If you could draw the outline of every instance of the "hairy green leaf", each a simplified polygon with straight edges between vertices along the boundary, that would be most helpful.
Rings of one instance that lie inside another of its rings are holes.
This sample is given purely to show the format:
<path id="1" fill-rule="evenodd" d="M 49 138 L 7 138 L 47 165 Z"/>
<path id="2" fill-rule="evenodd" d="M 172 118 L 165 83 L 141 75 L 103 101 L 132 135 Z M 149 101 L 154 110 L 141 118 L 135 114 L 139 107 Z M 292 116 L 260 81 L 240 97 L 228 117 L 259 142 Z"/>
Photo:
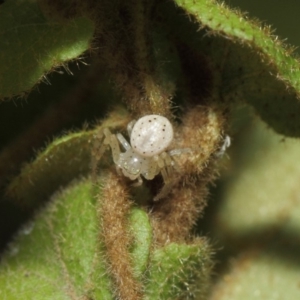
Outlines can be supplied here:
<path id="1" fill-rule="evenodd" d="M 8 0 L 1 5 L 0 16 L 0 63 L 1 67 L 0 74 L 0 97 L 11 97 L 15 95 L 21 94 L 29 90 L 38 82 L 43 79 L 43 76 L 53 68 L 79 56 L 88 49 L 94 30 L 94 26 L 91 21 L 85 18 L 80 18 L 66 22 L 60 23 L 47 19 L 40 10 L 36 1 L 22 0 Z"/>
<path id="2" fill-rule="evenodd" d="M 185 43 L 189 44 L 197 53 L 202 55 L 211 69 L 214 85 L 214 95 L 218 95 L 221 101 L 228 101 L 232 103 L 239 101 L 245 101 L 252 105 L 260 116 L 265 121 L 280 133 L 291 136 L 300 136 L 300 103 L 299 99 L 300 91 L 300 72 L 299 61 L 291 55 L 292 50 L 288 48 L 272 35 L 268 27 L 263 27 L 256 21 L 250 21 L 238 11 L 233 11 L 224 5 L 212 0 L 175 0 L 175 2 L 187 12 L 197 24 L 187 24 L 188 18 L 182 18 L 182 25 L 177 36 Z M 187 35 L 187 31 L 195 32 Z"/>
<path id="3" fill-rule="evenodd" d="M 130 231 L 134 234 L 135 238 L 133 246 L 131 250 L 131 254 L 133 259 L 134 272 L 135 277 L 140 280 L 146 270 L 148 263 L 151 246 L 152 240 L 152 230 L 147 214 L 143 211 L 137 208 L 133 208 L 129 217 L 130 223 Z"/>
<path id="4" fill-rule="evenodd" d="M 148 283 L 146 286 L 145 299 L 150 300 L 159 299 L 163 300 L 172 299 L 206 299 L 206 294 L 208 286 L 210 270 L 212 265 L 210 259 L 210 254 L 211 250 L 206 241 L 201 239 L 193 244 L 187 245 L 170 244 L 160 249 L 155 250 L 152 255 L 151 265 L 148 270 L 149 276 Z"/>
<path id="5" fill-rule="evenodd" d="M 95 196 L 97 187 L 88 179 L 75 181 L 61 192 L 55 194 L 46 208 L 40 211 L 32 221 L 22 228 L 3 256 L 0 266 L 0 294 L 5 300 L 15 299 L 19 294 L 24 299 L 46 298 L 64 299 L 75 298 L 100 299 L 114 299 L 116 288 L 111 280 L 110 262 L 106 253 L 107 249 L 104 244 L 100 226 L 101 198 Z M 189 245 L 171 244 L 159 249 L 154 249 L 152 243 L 152 231 L 147 213 L 135 206 L 129 215 L 127 228 L 132 236 L 132 247 L 127 250 L 131 253 L 134 275 L 144 286 L 145 295 L 143 299 L 167 299 L 181 297 L 185 299 L 197 299 L 194 297 L 206 294 L 211 265 L 210 254 L 211 250 L 206 241 L 200 239 Z M 100 202 L 95 201 L 100 198 Z"/>
<path id="6" fill-rule="evenodd" d="M 82 132 L 74 133 L 55 140 L 45 151 L 41 152 L 34 162 L 25 166 L 22 170 L 20 175 L 13 180 L 8 187 L 7 194 L 11 198 L 16 200 L 24 206 L 33 206 L 41 202 L 42 199 L 46 200 L 59 186 L 64 185 L 73 179 L 87 173 L 90 169 L 91 155 L 91 150 L 94 131 L 84 131 Z"/>
<path id="7" fill-rule="evenodd" d="M 45 150 L 41 152 L 33 162 L 24 166 L 19 175 L 11 182 L 7 188 L 7 196 L 22 206 L 33 207 L 44 201 L 60 187 L 66 184 L 75 178 L 85 175 L 91 172 L 92 153 L 96 143 L 101 143 L 102 141 L 96 134 L 106 127 L 113 129 L 117 129 L 124 128 L 128 122 L 128 115 L 126 111 L 119 107 L 111 115 L 111 119 L 104 120 L 101 125 L 92 130 L 76 132 L 61 137 L 53 141 Z M 111 154 L 107 151 L 107 156 L 101 159 L 102 166 L 107 166 L 111 161 Z"/>
<path id="8" fill-rule="evenodd" d="M 94 201 L 92 185 L 90 181 L 82 181 L 71 186 L 62 193 L 56 194 L 47 208 L 39 213 L 33 221 L 21 230 L 15 241 L 10 246 L 0 265 L 0 293 L 3 299 L 15 299 L 22 295 L 22 299 L 64 299 L 86 297 L 97 299 L 112 299 L 109 279 L 105 275 L 104 260 L 101 253 L 101 244 L 99 240 L 99 227 L 95 199 Z"/>

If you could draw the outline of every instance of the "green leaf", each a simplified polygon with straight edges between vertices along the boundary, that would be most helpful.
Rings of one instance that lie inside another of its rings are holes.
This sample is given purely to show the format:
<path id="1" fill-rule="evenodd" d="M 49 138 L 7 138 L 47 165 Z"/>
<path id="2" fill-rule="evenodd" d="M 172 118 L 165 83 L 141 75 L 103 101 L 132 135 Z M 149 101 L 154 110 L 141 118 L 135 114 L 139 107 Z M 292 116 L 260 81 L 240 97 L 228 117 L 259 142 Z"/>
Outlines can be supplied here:
<path id="1" fill-rule="evenodd" d="M 33 162 L 25 165 L 18 176 L 11 181 L 6 190 L 6 195 L 21 206 L 29 208 L 35 207 L 50 197 L 60 186 L 64 186 L 72 180 L 91 172 L 92 152 L 96 142 L 99 143 L 97 133 L 106 127 L 117 130 L 126 126 L 129 121 L 127 112 L 122 107 L 116 107 L 115 111 L 111 113 L 110 118 L 102 122 L 101 126 L 99 126 L 92 130 L 70 133 L 53 141 L 45 150 L 41 152 Z M 110 152 L 106 151 L 105 155 L 101 160 L 102 167 L 107 167 L 112 161 Z"/>
<path id="2" fill-rule="evenodd" d="M 208 286 L 210 271 L 212 265 L 210 259 L 211 250 L 206 241 L 204 240 L 199 240 L 196 242 L 189 245 L 170 244 L 160 249 L 155 250 L 151 258 L 151 264 L 148 271 L 149 276 L 145 294 L 145 299 L 149 300 L 162 299 L 160 300 L 175 299 L 206 299 L 206 294 Z"/>
<path id="3" fill-rule="evenodd" d="M 26 92 L 42 79 L 45 74 L 55 67 L 61 65 L 67 61 L 76 58 L 89 48 L 90 41 L 94 31 L 94 26 L 92 22 L 85 18 L 80 18 L 67 22 L 59 23 L 56 21 L 47 20 L 40 10 L 36 1 L 8 0 L 1 5 L 0 16 L 0 63 L 1 67 L 0 74 L 0 97 L 9 97 Z"/>
<path id="4" fill-rule="evenodd" d="M 150 251 L 151 247 L 152 239 L 152 228 L 149 221 L 148 215 L 143 211 L 137 208 L 133 208 L 129 217 L 130 226 L 129 230 L 134 234 L 135 238 L 131 252 L 134 270 L 134 276 L 139 280 L 141 279 L 148 265 Z"/>
<path id="5" fill-rule="evenodd" d="M 22 299 L 45 299 L 49 297 L 57 299 L 81 298 L 86 299 L 114 299 L 116 288 L 111 280 L 107 250 L 103 242 L 103 235 L 100 224 L 101 201 L 95 202 L 96 186 L 88 179 L 74 182 L 61 192 L 54 195 L 47 207 L 38 213 L 34 219 L 20 230 L 14 241 L 3 255 L 0 265 L 0 294 L 5 300 L 16 299 L 17 295 L 22 295 Z M 166 299 L 182 297 L 186 299 L 200 299 L 195 297 L 206 294 L 211 265 L 210 254 L 211 250 L 206 241 L 199 239 L 192 244 L 186 245 L 171 244 L 155 250 L 152 244 L 152 231 L 147 213 L 134 206 L 129 216 L 128 229 L 132 236 L 132 246 L 128 250 L 131 254 L 135 278 L 140 281 L 145 292 L 144 299 Z"/>
<path id="6" fill-rule="evenodd" d="M 214 90 L 213 94 L 219 96 L 221 101 L 227 101 L 233 103 L 240 101 L 245 101 L 252 105 L 260 117 L 280 133 L 291 136 L 300 136 L 300 103 L 299 99 L 300 93 L 300 72 L 299 61 L 291 55 L 292 50 L 283 45 L 276 37 L 272 36 L 269 27 L 262 28 L 258 22 L 250 21 L 239 12 L 231 10 L 223 4 L 210 0 L 174 0 L 199 24 L 187 24 L 188 18 L 182 18 L 180 27 L 177 36 L 205 58 L 211 70 L 213 78 Z"/>
<path id="7" fill-rule="evenodd" d="M 99 221 L 97 215 L 97 207 L 93 195 L 93 185 L 89 180 L 74 184 L 63 192 L 55 195 L 49 205 L 37 215 L 34 221 L 22 229 L 4 256 L 0 266 L 0 288 L 2 298 L 8 300 L 18 298 L 21 294 L 23 299 L 64 299 L 85 297 L 96 299 L 112 299 L 110 283 L 105 269 L 104 259 L 101 253 L 101 243 L 99 239 Z"/>
<path id="8" fill-rule="evenodd" d="M 86 174 L 90 169 L 91 155 L 91 151 L 94 131 L 90 130 L 91 131 L 84 131 L 67 135 L 54 141 L 38 156 L 34 162 L 25 166 L 22 170 L 19 176 L 14 179 L 7 188 L 7 195 L 24 206 L 33 206 L 41 202 L 42 199 L 47 200 L 50 195 L 56 191 L 59 186 L 67 184 L 71 180 L 75 178 Z"/>

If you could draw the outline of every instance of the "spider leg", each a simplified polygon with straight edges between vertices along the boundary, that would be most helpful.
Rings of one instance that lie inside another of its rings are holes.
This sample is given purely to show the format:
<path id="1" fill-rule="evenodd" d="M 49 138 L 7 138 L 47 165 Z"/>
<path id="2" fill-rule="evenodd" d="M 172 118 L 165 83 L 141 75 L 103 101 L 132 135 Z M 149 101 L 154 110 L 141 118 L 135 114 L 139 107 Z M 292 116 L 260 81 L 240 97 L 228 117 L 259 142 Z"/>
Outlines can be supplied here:
<path id="1" fill-rule="evenodd" d="M 112 134 L 110 130 L 108 128 L 104 128 L 104 129 L 95 134 L 94 139 L 95 137 L 95 143 L 93 147 L 92 154 L 91 168 L 92 170 L 92 177 L 93 181 L 95 181 L 97 176 L 97 172 L 98 164 L 108 146 L 111 148 L 113 160 L 117 167 L 119 165 L 118 164 L 120 156 L 120 148 L 118 140 L 115 134 Z M 118 168 L 117 169 L 118 174 L 120 172 Z M 125 142 L 127 141 L 124 138 Z"/>
<path id="2" fill-rule="evenodd" d="M 92 152 L 92 159 L 91 161 L 92 177 L 94 181 L 97 176 L 97 173 L 98 165 L 108 145 L 111 147 L 113 155 L 113 159 L 115 163 L 118 159 L 120 151 L 119 148 L 118 142 L 115 136 L 115 135 L 112 134 L 108 128 L 105 128 L 96 133 L 94 137 L 95 141 Z"/>
<path id="3" fill-rule="evenodd" d="M 137 182 L 133 183 L 132 186 L 137 187 L 142 185 L 143 181 L 140 175 L 138 178 L 137 176 Z"/>
<path id="4" fill-rule="evenodd" d="M 158 155 L 157 155 L 152 158 L 154 159 L 151 159 L 147 169 L 147 173 L 146 171 L 143 175 L 147 180 L 151 180 L 159 173 L 159 169 L 161 169 L 160 165 L 164 164 L 162 163 Z"/>
<path id="5" fill-rule="evenodd" d="M 228 147 L 230 147 L 231 143 L 231 139 L 229 135 L 226 135 L 224 139 L 223 144 L 215 154 L 216 157 L 220 157 L 221 158 L 225 153 Z"/>
<path id="6" fill-rule="evenodd" d="M 161 199 L 166 197 L 171 191 L 176 182 L 174 181 L 176 180 L 166 180 L 163 174 L 164 181 L 164 185 L 157 195 L 152 199 L 155 201 L 157 201 Z"/>
<path id="7" fill-rule="evenodd" d="M 129 124 L 128 122 L 127 129 L 129 137 L 131 137 L 131 133 L 134 126 L 136 122 L 136 120 L 132 120 Z"/>
<path id="8" fill-rule="evenodd" d="M 180 149 L 174 149 L 168 152 L 170 156 L 182 155 L 180 154 L 184 153 L 190 153 L 193 151 L 189 148 L 184 148 Z"/>
<path id="9" fill-rule="evenodd" d="M 118 165 L 119 160 L 120 156 L 120 149 L 117 137 L 116 136 L 116 135 L 111 133 L 108 128 L 105 128 L 104 131 L 105 138 L 103 143 L 103 147 L 106 147 L 104 146 L 109 145 L 111 149 L 112 153 L 113 160 L 116 165 Z"/>
<path id="10" fill-rule="evenodd" d="M 92 151 L 91 163 L 90 167 L 91 167 L 92 180 L 95 181 L 97 174 L 98 164 L 105 150 L 105 148 L 103 145 L 103 139 L 104 137 L 103 130 L 99 130 L 101 131 L 96 132 L 94 136 L 94 140 L 95 140 L 93 144 Z"/>
<path id="11" fill-rule="evenodd" d="M 154 197 L 153 201 L 157 201 L 167 196 L 168 194 L 171 190 L 175 183 L 174 177 L 173 179 L 171 175 L 170 175 L 172 171 L 169 167 L 174 165 L 174 162 L 169 154 L 165 152 L 163 152 L 157 159 L 157 163 L 160 169 L 161 174 L 163 178 L 164 184 L 164 185 L 158 194 Z"/>
<path id="12" fill-rule="evenodd" d="M 127 140 L 124 137 L 121 133 L 117 133 L 116 136 L 119 141 L 122 145 L 126 151 L 130 149 L 131 149 L 131 147 Z"/>
<path id="13" fill-rule="evenodd" d="M 192 153 L 193 151 L 189 148 L 182 148 L 180 149 L 174 149 L 170 151 L 167 152 L 168 155 L 169 153 L 170 158 L 174 156 L 178 156 L 184 153 Z M 174 159 L 172 159 L 172 164 L 171 162 L 172 167 L 176 169 L 179 173 L 180 172 L 180 168 L 176 160 Z"/>

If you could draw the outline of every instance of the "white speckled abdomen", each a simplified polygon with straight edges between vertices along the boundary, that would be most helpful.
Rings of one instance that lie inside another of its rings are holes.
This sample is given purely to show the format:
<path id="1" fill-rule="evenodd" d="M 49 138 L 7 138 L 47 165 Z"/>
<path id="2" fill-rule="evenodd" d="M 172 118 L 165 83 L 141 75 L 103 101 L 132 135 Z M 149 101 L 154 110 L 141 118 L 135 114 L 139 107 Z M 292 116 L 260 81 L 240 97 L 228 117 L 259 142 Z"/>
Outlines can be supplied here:
<path id="1" fill-rule="evenodd" d="M 144 157 L 151 157 L 155 155 L 159 154 L 167 149 L 173 139 L 173 128 L 169 120 L 163 116 L 157 115 L 146 115 L 138 120 L 134 125 L 131 135 L 131 145 L 134 151 L 140 155 Z"/>

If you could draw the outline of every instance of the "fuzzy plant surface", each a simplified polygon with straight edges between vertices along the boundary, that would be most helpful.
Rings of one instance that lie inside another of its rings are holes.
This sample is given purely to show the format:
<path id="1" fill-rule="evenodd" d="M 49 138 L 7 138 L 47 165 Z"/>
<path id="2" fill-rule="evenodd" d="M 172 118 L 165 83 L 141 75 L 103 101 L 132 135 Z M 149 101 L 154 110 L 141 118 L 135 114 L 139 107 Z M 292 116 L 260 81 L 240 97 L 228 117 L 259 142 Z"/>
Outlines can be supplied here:
<path id="1" fill-rule="evenodd" d="M 292 49 L 274 36 L 270 28 L 219 2 L 211 0 L 97 0 L 6 0 L 0 6 L 0 118 L 4 125 L 0 127 L 0 251 L 0 298 L 5 300 L 24 299 L 118 299 L 122 300 L 187 299 L 207 300 L 228 299 L 298 299 L 300 295 L 299 191 L 300 115 L 300 64 Z M 158 175 L 139 186 L 116 166 L 115 152 L 116 134 L 121 132 L 128 140 L 127 124 L 149 114 L 161 115 L 169 119 L 174 129 L 174 136 L 168 152 L 151 161 L 158 169 Z M 169 167 L 162 164 L 162 158 L 172 162 Z M 165 186 L 165 192 L 160 199 L 155 198 Z"/>

